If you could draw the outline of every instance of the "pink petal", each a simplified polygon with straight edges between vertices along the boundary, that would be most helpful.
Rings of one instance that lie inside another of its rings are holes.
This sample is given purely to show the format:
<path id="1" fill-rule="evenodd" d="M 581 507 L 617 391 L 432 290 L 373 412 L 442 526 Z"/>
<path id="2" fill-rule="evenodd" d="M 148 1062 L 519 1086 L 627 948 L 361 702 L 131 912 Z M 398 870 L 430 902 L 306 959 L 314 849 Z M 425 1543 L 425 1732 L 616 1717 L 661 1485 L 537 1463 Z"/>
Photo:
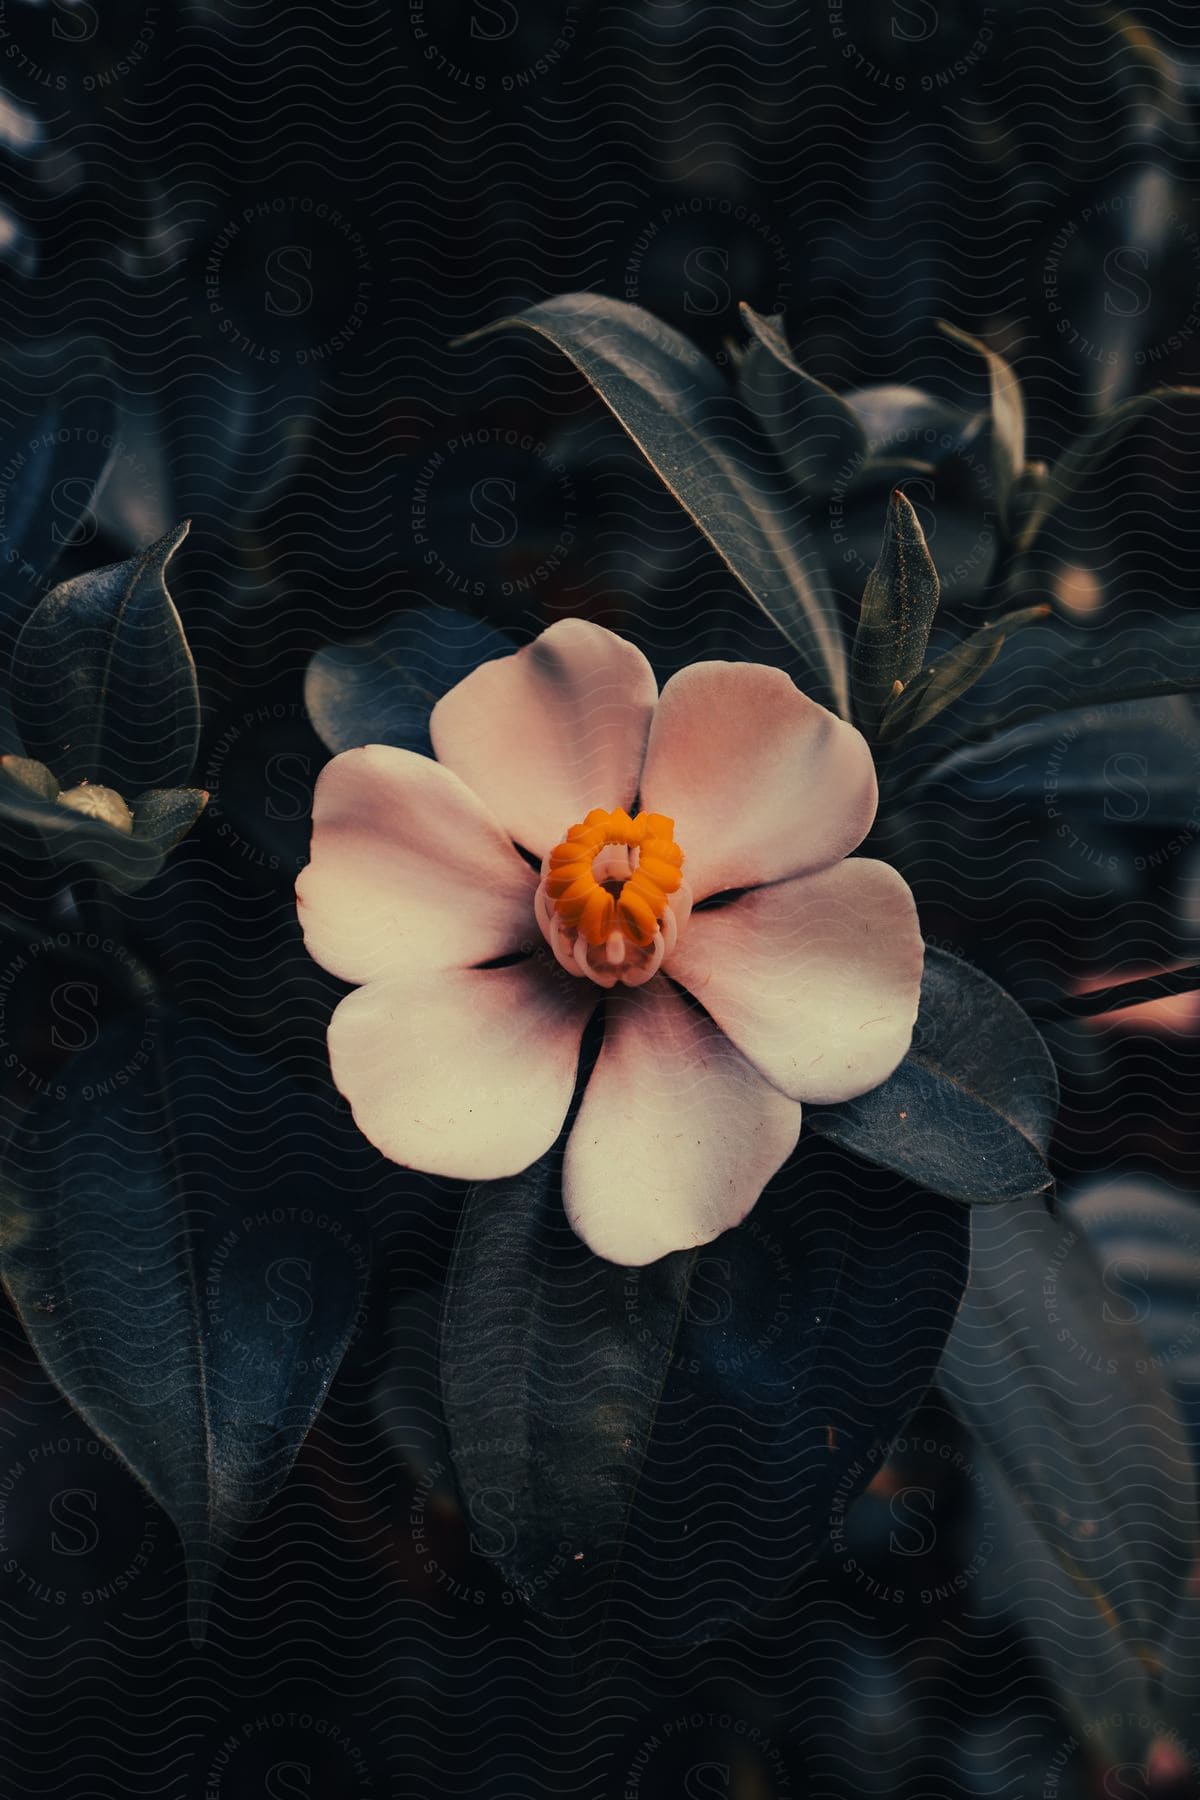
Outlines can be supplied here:
<path id="1" fill-rule="evenodd" d="M 760 665 L 710 662 L 690 665 L 667 682 L 655 712 L 641 784 L 641 806 L 675 819 L 676 840 L 685 853 L 685 872 L 696 898 L 807 873 L 841 860 L 862 841 L 870 827 L 877 805 L 877 786 L 871 752 L 862 734 L 798 691 L 786 673 Z"/>
<path id="2" fill-rule="evenodd" d="M 539 939 L 533 909 L 536 877 L 476 798 L 457 777 L 428 758 L 389 746 L 367 746 L 338 755 L 321 771 L 314 794 L 311 860 L 296 882 L 299 912 L 309 954 L 341 979 L 357 983 L 381 976 L 479 963 L 508 953 Z"/>
<path id="3" fill-rule="evenodd" d="M 604 1043 L 568 1141 L 564 1170 L 564 1202 L 573 1228 L 596 1254 L 623 1265 L 641 1266 L 671 1252 L 707 1243 L 750 1213 L 764 1186 L 796 1146 L 801 1110 L 767 1083 L 716 1027 L 659 977 L 642 988 L 615 993 L 608 1002 Z"/>
<path id="4" fill-rule="evenodd" d="M 763 1075 L 784 1093 L 807 1102 L 837 1103 L 868 1091 L 889 1077 L 909 1049 L 919 996 L 924 951 L 914 902 L 907 884 L 890 866 L 867 859 L 853 859 L 816 874 L 750 891 L 728 905 L 694 913 L 667 965 L 670 976 L 685 986 Z"/>
<path id="5" fill-rule="evenodd" d="M 430 728 L 436 755 L 480 796 L 501 826 L 527 848 L 540 856 L 555 846 L 592 807 L 629 807 L 634 799 L 657 689 L 649 663 L 633 645 L 594 623 L 574 619 L 557 622 L 515 655 L 484 664 L 447 693 L 433 709 Z"/>
<path id="6" fill-rule="evenodd" d="M 355 990 L 337 1006 L 329 1027 L 328 1044 L 334 1083 L 350 1102 L 358 1128 L 388 1159 L 432 1174 L 465 1179 L 491 1179 L 518 1173 L 547 1151 L 560 1133 L 572 1095 L 582 1031 L 598 994 L 592 983 L 572 980 L 544 956 L 492 970 L 453 970 L 413 977 L 395 977 Z"/>

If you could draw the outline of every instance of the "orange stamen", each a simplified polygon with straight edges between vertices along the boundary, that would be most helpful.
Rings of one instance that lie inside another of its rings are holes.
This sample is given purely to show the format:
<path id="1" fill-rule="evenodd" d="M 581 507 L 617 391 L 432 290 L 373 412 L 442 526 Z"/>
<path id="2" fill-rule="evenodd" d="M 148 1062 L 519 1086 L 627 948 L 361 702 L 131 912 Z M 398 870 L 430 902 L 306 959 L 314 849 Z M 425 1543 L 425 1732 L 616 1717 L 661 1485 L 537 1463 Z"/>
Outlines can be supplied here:
<path id="1" fill-rule="evenodd" d="M 545 894 L 558 916 L 593 947 L 605 945 L 615 928 L 630 943 L 643 948 L 654 940 L 669 905 L 669 896 L 681 887 L 684 853 L 674 841 L 674 821 L 662 814 L 643 813 L 633 818 L 621 807 L 608 812 L 596 807 L 567 832 L 565 840 L 552 850 L 546 864 Z M 610 848 L 634 853 L 620 860 L 630 873 L 621 875 L 604 873 L 604 855 Z"/>

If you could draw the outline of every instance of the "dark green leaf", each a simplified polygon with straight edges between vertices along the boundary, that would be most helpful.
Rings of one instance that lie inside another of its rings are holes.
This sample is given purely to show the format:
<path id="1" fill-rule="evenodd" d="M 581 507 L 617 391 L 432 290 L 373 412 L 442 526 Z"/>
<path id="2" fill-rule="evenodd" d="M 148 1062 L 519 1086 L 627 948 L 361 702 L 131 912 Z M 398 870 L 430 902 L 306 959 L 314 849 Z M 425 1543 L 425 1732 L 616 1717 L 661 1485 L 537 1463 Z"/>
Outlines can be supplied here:
<path id="1" fill-rule="evenodd" d="M 834 607 L 827 593 L 824 574 L 804 533 L 800 510 L 781 493 L 764 456 L 755 457 L 751 418 L 711 365 L 682 334 L 642 309 L 599 294 L 572 294 L 551 299 L 484 329 L 519 326 L 550 340 L 571 358 L 744 588 L 766 612 L 844 715 L 848 704 L 844 650 Z"/>
<path id="2" fill-rule="evenodd" d="M 917 387 L 883 383 L 849 391 L 842 397 L 867 439 L 867 460 L 873 479 L 882 480 L 887 470 L 893 470 L 892 480 L 919 469 L 931 472 L 939 459 L 959 454 L 976 436 L 985 415 L 971 414 L 937 399 Z"/>
<path id="3" fill-rule="evenodd" d="M 939 1371 L 939 1383 L 994 1465 L 1019 1521 L 1008 1556 L 995 1574 L 1051 1673 L 1065 1685 L 1107 1751 L 1127 1750 L 1117 1698 L 1133 1694 L 1145 1712 L 1151 1684 L 1162 1670 L 1164 1643 L 1191 1565 L 1196 1519 L 1194 1480 L 1187 1440 L 1172 1396 L 1124 1302 L 1114 1309 L 1112 1290 L 1077 1223 L 1050 1217 L 1038 1203 L 1024 1203 L 973 1216 L 972 1277 Z M 1057 1565 L 1060 1580 L 1046 1579 L 1046 1563 Z M 1042 1570 L 1037 1581 L 1026 1580 L 1030 1568 Z"/>
<path id="4" fill-rule="evenodd" d="M 1014 646 L 1006 663 L 1006 696 L 1001 706 L 990 706 L 972 733 L 972 738 L 989 736 L 1047 714 L 1106 704 L 1200 691 L 1200 626 L 1179 619 L 1123 629 L 1080 626 L 1057 618 L 1025 644 Z"/>
<path id="5" fill-rule="evenodd" d="M 879 558 L 866 583 L 852 657 L 851 687 L 856 719 L 863 728 L 873 733 L 897 682 L 905 686 L 920 673 L 940 594 L 938 577 L 916 511 L 898 488 L 891 496 Z"/>
<path id="6" fill-rule="evenodd" d="M 276 1072 L 184 1022 L 154 1020 L 112 1027 L 70 1067 L 66 1083 L 36 1101 L 15 1138 L 4 1174 L 0 1270 L 25 1329 L 47 1371 L 94 1430 L 111 1444 L 175 1521 L 187 1550 L 194 1584 L 195 1621 L 201 1623 L 211 1580 L 232 1539 L 269 1501 L 284 1480 L 347 1345 L 359 1309 L 367 1263 L 352 1216 L 321 1169 L 312 1100 L 289 1088 Z"/>
<path id="7" fill-rule="evenodd" d="M 806 372 L 795 362 L 778 317 L 763 318 L 744 302 L 739 310 L 754 339 L 739 370 L 739 387 L 776 448 L 791 479 L 803 490 L 822 497 L 837 483 L 847 484 L 866 462 L 867 438 L 854 413 L 841 397 Z"/>
<path id="8" fill-rule="evenodd" d="M 516 644 L 482 621 L 448 608 L 434 606 L 400 613 L 368 641 L 328 647 L 315 654 L 305 677 L 305 701 L 314 729 L 333 753 L 367 744 L 388 744 L 432 756 L 428 720 L 437 699 L 482 664 L 513 652 Z"/>
<path id="9" fill-rule="evenodd" d="M 819 1554 L 831 1528 L 877 1467 L 870 1453 L 897 1433 L 925 1390 L 965 1280 L 966 1213 L 874 1171 L 856 1172 L 828 1146 L 811 1140 L 743 1224 L 699 1251 L 679 1253 L 642 1269 L 622 1269 L 591 1256 L 565 1224 L 553 1157 L 515 1180 L 478 1186 L 468 1197 L 453 1264 L 443 1326 L 443 1395 L 453 1454 L 469 1505 L 482 1501 L 512 1524 L 501 1563 L 506 1578 L 535 1605 L 595 1641 L 605 1627 L 617 1636 L 702 1641 L 776 1598 Z"/>
<path id="10" fill-rule="evenodd" d="M 194 667 L 180 621 L 165 585 L 165 567 L 190 527 L 185 522 L 134 559 L 80 576 L 55 588 L 37 607 L 21 631 L 13 658 L 12 710 L 28 754 L 48 765 L 66 789 L 86 781 L 113 788 L 124 797 L 150 788 L 180 785 L 190 775 L 197 750 L 200 715 Z"/>
<path id="11" fill-rule="evenodd" d="M 1194 829 L 1200 771 L 1200 713 L 1187 697 L 1180 695 L 1080 709 L 1066 719 L 1057 713 L 1043 715 L 979 739 L 964 731 L 952 748 L 907 782 L 905 797 L 940 784 L 975 809 L 985 804 L 1020 805 L 1059 825 L 1069 818 L 1096 821 L 1101 831 L 1115 823 L 1115 810 L 1137 828 Z M 1113 799 L 1125 775 L 1138 784 L 1123 806 Z M 1018 695 L 1022 684 L 1012 678 L 1012 665 L 1022 663 L 1018 651 L 1004 673 L 1005 689 Z"/>
<path id="12" fill-rule="evenodd" d="M 1021 528 L 1018 547 L 1022 552 L 1032 550 L 1048 520 L 1077 495 L 1086 493 L 1116 450 L 1132 435 L 1142 434 L 1152 441 L 1160 437 L 1164 427 L 1179 410 L 1192 410 L 1200 397 L 1200 388 L 1159 388 L 1129 399 L 1098 420 L 1072 444 L 1039 483 Z M 1019 591 L 1019 584 L 1028 578 L 1019 562 L 1010 577 L 1010 590 Z"/>
<path id="13" fill-rule="evenodd" d="M 1140 1369 L 1143 1377 L 1155 1373 L 1168 1383 L 1187 1424 L 1194 1468 L 1200 1446 L 1200 1212 L 1195 1199 L 1148 1178 L 1099 1181 L 1075 1196 L 1063 1211 L 1070 1223 L 1082 1229 L 1100 1265 L 1106 1294 L 1106 1315 L 1138 1321 L 1149 1353 Z M 1178 1602 L 1163 1654 L 1163 1703 L 1177 1729 L 1188 1731 L 1194 1712 L 1195 1671 L 1200 1650 L 1200 1596 L 1193 1577 Z"/>
<path id="14" fill-rule="evenodd" d="M 1010 497 L 1017 478 L 1025 466 L 1025 414 L 1023 397 L 1018 379 L 1004 358 L 973 336 L 945 321 L 940 321 L 941 329 L 951 339 L 966 346 L 985 360 L 989 380 L 992 432 L 992 469 L 997 501 L 1002 515 L 1007 515 Z"/>
<path id="15" fill-rule="evenodd" d="M 1047 605 L 1037 605 L 1013 612 L 992 624 L 984 626 L 946 651 L 937 664 L 920 674 L 886 709 L 879 731 L 880 741 L 891 742 L 922 728 L 971 688 L 983 676 L 999 654 L 1007 637 L 1025 625 L 1048 618 L 1051 610 Z"/>
<path id="16" fill-rule="evenodd" d="M 912 1049 L 890 1079 L 866 1095 L 834 1107 L 810 1108 L 805 1115 L 807 1125 L 869 1161 L 898 1172 L 931 1191 L 968 1203 L 995 1203 L 1043 1193 L 1053 1181 L 1044 1159 L 1058 1103 L 1058 1083 L 1048 1051 L 1028 1018 L 1005 991 L 978 970 L 943 951 L 928 946 Z"/>
<path id="17" fill-rule="evenodd" d="M 201 815 L 209 797 L 203 789 L 181 788 L 151 790 L 138 796 L 132 804 L 134 838 L 164 855 L 185 837 Z"/>

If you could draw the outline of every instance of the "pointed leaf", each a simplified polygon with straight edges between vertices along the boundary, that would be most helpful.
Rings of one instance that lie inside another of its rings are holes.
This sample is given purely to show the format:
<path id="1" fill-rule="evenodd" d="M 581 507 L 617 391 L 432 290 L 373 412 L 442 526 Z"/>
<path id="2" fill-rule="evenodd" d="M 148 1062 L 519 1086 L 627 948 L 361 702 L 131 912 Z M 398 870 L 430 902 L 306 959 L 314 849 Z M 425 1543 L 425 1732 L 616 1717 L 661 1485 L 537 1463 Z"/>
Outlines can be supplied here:
<path id="1" fill-rule="evenodd" d="M 56 587 L 37 607 L 20 633 L 13 660 L 12 706 L 27 752 L 51 768 L 65 789 L 86 781 L 116 789 L 121 794 L 181 784 L 190 776 L 198 744 L 200 713 L 194 666 L 180 620 L 165 586 L 165 567 L 190 527 L 184 522 L 137 557 L 75 578 Z"/>
<path id="2" fill-rule="evenodd" d="M 361 1298 L 367 1263 L 353 1221 L 314 1155 L 311 1099 L 290 1089 L 274 1071 L 181 1020 L 113 1026 L 70 1067 L 66 1086 L 35 1101 L 15 1137 L 3 1177 L 0 1273 L 40 1360 L 75 1408 L 118 1453 L 175 1521 L 190 1558 L 198 1617 L 228 1543 L 282 1485 L 348 1342 Z"/>
<path id="3" fill-rule="evenodd" d="M 879 557 L 866 583 L 852 657 L 851 686 L 857 721 L 873 733 L 897 682 L 905 686 L 920 673 L 939 598 L 940 584 L 917 514 L 903 492 L 898 489 L 891 495 Z"/>
<path id="4" fill-rule="evenodd" d="M 200 816 L 208 800 L 206 790 L 183 787 L 151 790 L 138 796 L 132 806 L 134 838 L 164 855 L 188 834 Z"/>
<path id="5" fill-rule="evenodd" d="M 887 1082 L 859 1098 L 834 1107 L 811 1108 L 805 1114 L 805 1124 L 871 1162 L 896 1171 L 929 1190 L 966 1203 L 995 1203 L 1046 1192 L 1053 1180 L 1044 1160 L 1058 1104 L 1058 1085 L 1053 1063 L 1036 1029 L 1011 997 L 979 970 L 945 952 L 927 946 L 919 1013 L 911 1051 Z"/>
<path id="6" fill-rule="evenodd" d="M 430 711 L 443 694 L 483 663 L 516 651 L 515 643 L 480 620 L 448 608 L 433 606 L 400 613 L 368 640 L 325 648 L 314 655 L 305 678 L 305 701 L 314 729 L 333 753 L 368 744 L 389 744 L 432 757 L 428 726 Z"/>
<path id="7" fill-rule="evenodd" d="M 965 1279 L 966 1213 L 869 1170 L 853 1185 L 844 1159 L 814 1139 L 773 1185 L 745 1224 L 698 1251 L 679 1253 L 642 1269 L 623 1269 L 591 1256 L 566 1225 L 553 1157 L 519 1178 L 478 1187 L 468 1196 L 452 1268 L 443 1326 L 442 1391 L 453 1453 L 468 1505 L 508 1521 L 502 1572 L 527 1601 L 595 1642 L 605 1633 L 701 1642 L 774 1599 L 819 1555 L 834 1523 L 871 1476 L 871 1450 L 894 1437 L 925 1390 Z"/>
<path id="8" fill-rule="evenodd" d="M 985 674 L 1002 650 L 1006 638 L 1025 625 L 1048 618 L 1052 609 L 1045 604 L 1014 611 L 992 624 L 984 626 L 946 651 L 937 664 L 923 672 L 887 706 L 879 730 L 880 741 L 891 742 L 922 728 L 967 691 Z"/>
<path id="9" fill-rule="evenodd" d="M 804 491 L 825 497 L 836 482 L 846 483 L 866 463 L 867 437 L 855 414 L 839 395 L 803 370 L 794 359 L 778 318 L 760 316 L 744 301 L 739 310 L 754 339 L 739 369 L 739 389 L 761 421 L 793 481 Z"/>
<path id="10" fill-rule="evenodd" d="M 779 492 L 762 455 L 755 459 L 748 416 L 712 366 L 683 335 L 643 310 L 596 293 L 559 296 L 484 328 L 488 332 L 515 325 L 548 339 L 571 358 L 743 587 L 766 612 L 844 715 L 848 704 L 844 650 L 835 610 L 825 588 L 824 575 L 807 541 L 797 548 L 802 523 L 798 509 Z"/>
<path id="11" fill-rule="evenodd" d="M 1073 1634 L 1106 1647 L 1114 1683 L 1128 1684 L 1119 1651 L 1152 1682 L 1161 1674 L 1166 1637 L 1192 1562 L 1196 1515 L 1195 1483 L 1187 1440 L 1166 1380 L 1124 1305 L 1119 1310 L 1082 1230 L 1069 1220 L 1051 1218 L 1036 1201 L 974 1216 L 971 1281 L 939 1370 L 939 1382 L 952 1405 L 993 1460 L 1024 1517 L 1016 1554 L 1023 1560 L 1029 1543 L 1048 1549 L 1075 1591 L 1080 1617 L 1063 1617 L 1053 1590 L 1025 1594 L 1027 1629 L 1055 1658 L 1066 1623 Z M 1086 1695 L 1101 1714 L 1112 1712 L 1112 1693 Z"/>
<path id="12" fill-rule="evenodd" d="M 985 361 L 989 378 L 993 445 L 993 476 L 998 504 L 1002 514 L 1006 514 L 1015 482 L 1025 465 L 1025 408 L 1019 381 L 1005 359 L 974 337 L 946 321 L 939 321 L 942 331 L 953 340 L 971 349 Z"/>

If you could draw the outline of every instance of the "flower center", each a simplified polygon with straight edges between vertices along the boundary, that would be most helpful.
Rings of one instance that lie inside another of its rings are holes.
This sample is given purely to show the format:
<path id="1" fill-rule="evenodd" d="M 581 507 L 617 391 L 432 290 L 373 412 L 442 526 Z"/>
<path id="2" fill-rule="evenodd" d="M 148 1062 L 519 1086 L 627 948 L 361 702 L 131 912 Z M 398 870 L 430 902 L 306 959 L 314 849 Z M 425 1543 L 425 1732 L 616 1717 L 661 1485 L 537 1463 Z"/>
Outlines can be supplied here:
<path id="1" fill-rule="evenodd" d="M 682 873 L 684 854 L 674 840 L 674 820 L 658 813 L 640 813 L 633 818 L 620 807 L 610 812 L 596 807 L 545 858 L 534 904 L 538 923 L 562 967 L 609 988 L 617 983 L 640 985 L 651 978 L 672 948 L 691 911 L 691 893 Z"/>

